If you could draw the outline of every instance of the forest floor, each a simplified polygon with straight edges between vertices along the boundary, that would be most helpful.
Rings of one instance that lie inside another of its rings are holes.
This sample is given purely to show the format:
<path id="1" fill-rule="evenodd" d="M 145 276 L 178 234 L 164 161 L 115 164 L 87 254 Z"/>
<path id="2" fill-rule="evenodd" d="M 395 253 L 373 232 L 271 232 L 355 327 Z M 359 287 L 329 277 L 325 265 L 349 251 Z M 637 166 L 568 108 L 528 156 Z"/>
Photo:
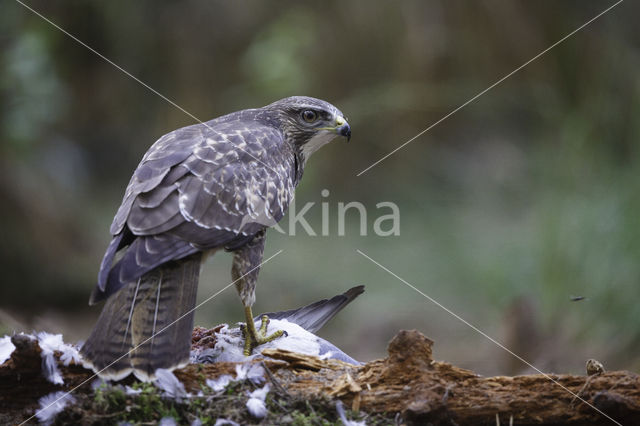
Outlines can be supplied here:
<path id="1" fill-rule="evenodd" d="M 174 372 L 175 384 L 162 385 L 138 382 L 130 377 L 116 384 L 101 383 L 90 371 L 72 361 L 66 367 L 60 360 L 62 353 L 53 353 L 64 384 L 54 384 L 43 375 L 44 358 L 36 339 L 15 336 L 11 339 L 17 348 L 0 368 L 0 424 L 35 423 L 39 420 L 59 424 L 114 424 L 120 422 L 139 424 L 235 424 L 291 424 L 295 425 L 362 424 L 422 424 L 445 425 L 482 424 L 514 424 L 579 425 L 640 424 L 640 375 L 625 371 L 605 371 L 595 368 L 584 376 L 553 374 L 483 377 L 445 362 L 432 360 L 432 341 L 417 331 L 401 331 L 389 342 L 388 357 L 357 366 L 335 360 L 318 358 L 277 349 L 263 351 L 264 359 L 252 361 L 264 375 L 255 380 L 239 380 L 241 374 L 238 363 L 191 364 Z M 194 348 L 213 347 L 216 329 L 207 330 L 196 328 L 193 335 Z M 51 407 L 59 409 L 34 418 L 37 411 L 73 389 L 71 396 L 63 398 Z M 226 386 L 220 380 L 225 377 L 232 378 Z M 263 391 L 262 397 L 253 395 Z"/>

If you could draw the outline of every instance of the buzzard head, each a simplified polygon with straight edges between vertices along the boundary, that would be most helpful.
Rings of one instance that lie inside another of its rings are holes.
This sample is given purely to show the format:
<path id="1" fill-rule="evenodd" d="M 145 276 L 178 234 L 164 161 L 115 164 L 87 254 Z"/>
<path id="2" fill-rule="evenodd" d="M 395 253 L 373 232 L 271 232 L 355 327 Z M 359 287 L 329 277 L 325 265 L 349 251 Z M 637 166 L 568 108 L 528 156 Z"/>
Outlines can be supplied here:
<path id="1" fill-rule="evenodd" d="M 351 136 L 351 129 L 341 111 L 328 102 L 316 98 L 301 96 L 295 96 L 282 99 L 263 108 L 268 111 L 275 114 L 280 128 L 283 132 L 286 140 L 295 145 L 302 153 L 305 160 L 318 149 L 332 140 L 337 136 L 344 136 L 349 140 Z"/>

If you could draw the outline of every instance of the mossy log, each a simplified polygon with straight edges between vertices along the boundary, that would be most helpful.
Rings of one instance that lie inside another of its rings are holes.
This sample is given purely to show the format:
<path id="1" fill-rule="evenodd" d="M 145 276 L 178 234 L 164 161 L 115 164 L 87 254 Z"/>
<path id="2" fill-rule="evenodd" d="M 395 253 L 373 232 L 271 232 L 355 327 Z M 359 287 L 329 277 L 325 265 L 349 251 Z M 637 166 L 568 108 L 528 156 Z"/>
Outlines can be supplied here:
<path id="1" fill-rule="evenodd" d="M 589 425 L 604 424 L 640 424 L 640 379 L 638 375 L 627 371 L 600 372 L 590 376 L 577 376 L 564 374 L 482 377 L 471 371 L 432 359 L 432 341 L 416 331 L 401 331 L 389 342 L 388 357 L 357 366 L 334 360 L 327 360 L 277 349 L 264 351 L 265 359 L 261 361 L 266 368 L 273 391 L 282 397 L 313 402 L 332 408 L 338 398 L 354 412 L 368 413 L 371 425 L 375 419 L 406 424 L 519 424 Z M 13 341 L 17 348 L 9 360 L 0 367 L 0 423 L 19 423 L 32 416 L 38 406 L 38 398 L 52 391 L 73 389 L 81 385 L 74 393 L 77 397 L 91 394 L 92 373 L 78 365 L 60 366 L 64 379 L 64 385 L 54 385 L 45 380 L 41 372 L 40 350 L 36 341 L 14 336 Z M 203 378 L 214 378 L 235 372 L 235 363 L 193 364 L 174 372 L 189 392 L 201 390 Z M 196 328 L 193 335 L 194 347 L 212 347 L 215 343 L 215 331 Z M 84 424 L 91 415 L 82 415 Z"/>

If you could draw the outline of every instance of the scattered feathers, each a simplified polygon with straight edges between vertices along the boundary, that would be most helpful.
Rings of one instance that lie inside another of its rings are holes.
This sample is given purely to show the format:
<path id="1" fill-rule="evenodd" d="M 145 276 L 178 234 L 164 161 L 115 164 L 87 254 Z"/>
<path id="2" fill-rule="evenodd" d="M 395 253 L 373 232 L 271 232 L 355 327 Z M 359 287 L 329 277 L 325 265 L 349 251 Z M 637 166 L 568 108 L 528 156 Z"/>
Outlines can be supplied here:
<path id="1" fill-rule="evenodd" d="M 267 409 L 266 407 L 265 400 L 270 388 L 269 384 L 265 384 L 263 388 L 257 389 L 249 394 L 249 399 L 246 404 L 247 409 L 252 416 L 260 419 L 265 417 L 267 413 Z"/>
<path id="2" fill-rule="evenodd" d="M 160 426 L 177 426 L 176 420 L 172 417 L 164 417 L 160 420 L 159 425 Z"/>
<path id="3" fill-rule="evenodd" d="M 78 350 L 74 346 L 68 345 L 64 345 L 60 359 L 63 363 L 63 365 L 68 366 L 72 362 L 78 365 L 81 361 L 81 356 Z"/>
<path id="4" fill-rule="evenodd" d="M 60 385 L 64 383 L 62 376 L 52 352 L 50 353 L 46 353 L 42 350 L 42 372 L 45 378 L 51 383 Z"/>
<path id="5" fill-rule="evenodd" d="M 104 386 L 108 386 L 108 382 L 101 378 L 97 378 L 91 382 L 91 387 L 94 391 Z"/>
<path id="6" fill-rule="evenodd" d="M 142 389 L 135 389 L 127 385 L 125 387 L 125 394 L 128 395 L 137 395 L 142 393 Z"/>
<path id="7" fill-rule="evenodd" d="M 61 353 L 60 359 L 66 367 L 72 362 L 79 363 L 81 359 L 79 352 L 74 346 L 65 344 L 62 338 L 62 334 L 52 334 L 45 332 L 40 332 L 35 335 L 41 348 L 42 366 L 42 371 L 45 378 L 50 382 L 54 384 L 64 384 L 63 379 L 56 360 L 53 354 L 57 351 Z"/>
<path id="8" fill-rule="evenodd" d="M 262 366 L 258 364 L 245 363 L 243 364 L 236 365 L 236 381 L 245 380 L 249 379 L 252 383 L 257 384 L 264 382 L 264 376 L 265 372 Z"/>
<path id="9" fill-rule="evenodd" d="M 63 384 L 64 382 L 56 361 L 54 357 L 54 351 L 59 349 L 59 347 L 64 345 L 61 334 L 54 335 L 46 332 L 41 332 L 37 334 L 38 342 L 41 349 L 42 365 L 42 371 L 45 378 L 50 382 L 54 384 Z"/>
<path id="10" fill-rule="evenodd" d="M 218 418 L 215 423 L 214 426 L 240 426 L 239 424 L 231 420 L 230 420 L 223 418 Z"/>
<path id="11" fill-rule="evenodd" d="M 75 399 L 69 393 L 62 391 L 56 391 L 58 392 L 53 392 L 44 396 L 39 399 L 39 408 L 35 415 L 42 424 L 49 425 L 53 423 L 57 414 L 63 411 L 67 405 L 75 403 Z"/>
<path id="12" fill-rule="evenodd" d="M 163 391 L 165 396 L 174 399 L 179 400 L 191 396 L 186 391 L 184 386 L 170 370 L 160 368 L 155 371 L 156 378 L 154 384 L 156 387 Z"/>
<path id="13" fill-rule="evenodd" d="M 336 404 L 336 409 L 339 417 L 344 426 L 366 426 L 366 422 L 362 421 L 358 421 L 348 420 L 346 417 L 343 404 L 342 401 L 338 400 Z"/>
<path id="14" fill-rule="evenodd" d="M 225 389 L 234 379 L 229 375 L 223 375 L 215 379 L 206 379 L 206 385 L 216 392 L 219 392 Z"/>
<path id="15" fill-rule="evenodd" d="M 11 337 L 7 335 L 0 339 L 0 365 L 10 358 L 11 354 L 12 354 L 16 347 L 11 341 Z"/>
<path id="16" fill-rule="evenodd" d="M 264 375 L 265 371 L 263 367 L 258 364 L 245 363 L 236 365 L 236 379 L 229 375 L 223 375 L 215 379 L 207 379 L 205 384 L 217 392 L 224 390 L 231 382 L 234 382 L 248 380 L 255 384 L 259 384 L 265 381 Z"/>

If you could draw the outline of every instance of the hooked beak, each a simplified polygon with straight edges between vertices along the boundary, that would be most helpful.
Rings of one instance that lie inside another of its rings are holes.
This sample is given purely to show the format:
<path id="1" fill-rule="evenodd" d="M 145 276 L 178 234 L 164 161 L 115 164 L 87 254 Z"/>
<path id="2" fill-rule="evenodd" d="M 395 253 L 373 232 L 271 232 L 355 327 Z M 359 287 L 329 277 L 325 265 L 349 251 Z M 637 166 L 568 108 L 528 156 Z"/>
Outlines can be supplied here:
<path id="1" fill-rule="evenodd" d="M 341 116 L 336 118 L 336 127 L 335 129 L 336 133 L 346 138 L 348 143 L 350 141 L 351 135 L 351 129 L 349 125 L 346 120 L 342 117 Z"/>

